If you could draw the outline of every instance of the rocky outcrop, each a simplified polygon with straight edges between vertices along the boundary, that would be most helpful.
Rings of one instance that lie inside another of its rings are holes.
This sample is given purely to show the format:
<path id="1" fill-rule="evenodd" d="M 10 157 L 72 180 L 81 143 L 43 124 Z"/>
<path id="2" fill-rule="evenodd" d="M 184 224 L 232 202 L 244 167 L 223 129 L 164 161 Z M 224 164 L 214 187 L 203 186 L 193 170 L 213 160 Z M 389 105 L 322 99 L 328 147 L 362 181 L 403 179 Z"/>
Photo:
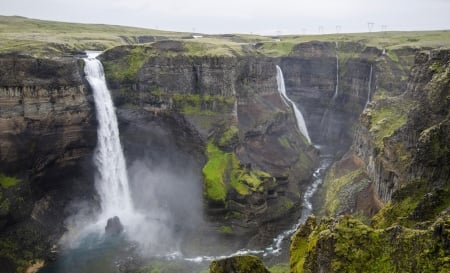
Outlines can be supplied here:
<path id="1" fill-rule="evenodd" d="M 1 228 L 2 258 L 17 264 L 24 256 L 22 251 L 28 251 L 36 258 L 42 256 L 51 240 L 57 240 L 62 231 L 62 222 L 69 212 L 62 209 L 73 200 L 84 195 L 88 199 L 93 193 L 93 184 L 88 172 L 90 164 L 89 160 L 96 142 L 94 114 L 80 71 L 78 61 L 73 59 L 38 59 L 21 55 L 0 55 L 0 172 L 6 181 L 15 181 L 15 183 L 2 183 L 1 192 L 1 202 L 8 205 L 6 210 L 1 213 Z"/>
<path id="2" fill-rule="evenodd" d="M 429 183 L 437 183 L 436 186 L 448 183 L 449 175 L 448 130 L 448 115 L 449 103 L 447 98 L 449 90 L 448 75 L 449 56 L 447 51 L 435 51 L 419 53 L 416 58 L 416 65 L 412 71 L 410 78 L 410 83 L 404 93 L 400 97 L 382 99 L 378 101 L 362 115 L 361 124 L 356 135 L 353 147 L 355 153 L 366 162 L 369 175 L 373 181 L 381 200 L 385 202 L 390 201 L 394 192 L 412 181 L 423 180 Z"/>
<path id="3" fill-rule="evenodd" d="M 349 216 L 342 216 L 338 218 L 326 218 L 318 221 L 313 217 L 308 219 L 305 224 L 293 235 L 291 243 L 291 272 L 295 273 L 306 272 L 430 272 L 447 272 L 450 268 L 448 257 L 450 253 L 450 221 L 450 217 L 447 215 L 439 218 L 431 224 L 429 229 L 422 230 L 410 229 L 399 226 L 383 229 L 374 229 Z"/>
<path id="4" fill-rule="evenodd" d="M 236 256 L 219 260 L 213 261 L 210 265 L 210 272 L 213 273 L 269 273 L 269 271 L 264 265 L 260 259 L 254 256 L 248 255 L 244 256 Z"/>
<path id="5" fill-rule="evenodd" d="M 353 270 L 364 272 L 374 271 L 399 272 L 444 272 L 449 270 L 449 264 L 446 258 L 449 254 L 448 242 L 448 222 L 450 182 L 449 167 L 450 154 L 448 134 L 449 128 L 450 53 L 447 49 L 418 52 L 406 90 L 401 95 L 377 98 L 362 114 L 351 151 L 330 169 L 327 193 L 330 197 L 329 204 L 324 207 L 332 212 L 347 214 L 355 212 L 358 206 L 348 201 L 359 202 L 360 187 L 374 190 L 370 198 L 366 199 L 366 206 L 372 198 L 380 201 L 381 209 L 371 220 L 374 229 L 348 216 L 342 216 L 337 219 L 324 218 L 319 223 L 312 217 L 293 236 L 291 248 L 291 264 L 293 272 L 337 272 Z M 360 208 L 365 217 L 357 212 L 356 216 L 367 221 L 372 214 Z"/>

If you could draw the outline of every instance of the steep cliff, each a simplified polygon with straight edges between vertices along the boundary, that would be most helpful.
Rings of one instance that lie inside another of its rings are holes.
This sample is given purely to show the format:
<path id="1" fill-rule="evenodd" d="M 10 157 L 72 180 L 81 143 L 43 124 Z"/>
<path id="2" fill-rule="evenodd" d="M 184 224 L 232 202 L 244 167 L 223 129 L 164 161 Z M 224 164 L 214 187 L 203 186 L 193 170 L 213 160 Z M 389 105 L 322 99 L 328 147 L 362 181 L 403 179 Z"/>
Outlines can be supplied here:
<path id="1" fill-rule="evenodd" d="M 72 59 L 59 60 L 39 59 L 17 54 L 0 55 L 0 175 L 1 179 L 0 196 L 1 209 L 0 218 L 0 240 L 1 248 L 0 267 L 9 272 L 26 265 L 25 261 L 42 257 L 63 231 L 63 221 L 71 212 L 60 208 L 65 208 L 73 199 L 86 198 L 93 195 L 93 184 L 88 174 L 90 157 L 96 142 L 94 114 L 88 98 L 88 92 L 83 82 L 77 61 Z"/>
<path id="2" fill-rule="evenodd" d="M 116 103 L 120 108 L 139 111 L 145 116 L 167 116 L 180 121 L 180 131 L 191 131 L 196 133 L 196 142 L 179 140 L 179 150 L 191 150 L 191 156 L 200 164 L 204 179 L 203 194 L 206 207 L 206 212 L 210 219 L 219 223 L 218 231 L 228 236 L 232 234 L 247 237 L 252 234 L 252 241 L 269 240 L 271 235 L 262 230 L 268 229 L 274 231 L 275 220 L 283 222 L 284 216 L 293 212 L 300 200 L 299 192 L 307 185 L 317 158 L 317 152 L 299 133 L 292 110 L 283 103 L 277 90 L 276 69 L 276 60 L 264 57 L 240 56 L 233 51 L 217 56 L 204 52 L 197 56 L 198 52 L 191 49 L 189 44 L 175 41 L 166 41 L 143 46 L 113 48 L 100 56 L 104 63 L 108 81 L 114 95 Z M 201 151 L 197 150 L 201 143 Z"/>
<path id="3" fill-rule="evenodd" d="M 372 224 L 376 229 L 369 227 L 351 218 L 344 218 L 324 220 L 317 224 L 315 219 L 311 219 L 294 235 L 291 247 L 291 263 L 293 272 L 329 272 L 352 271 L 369 272 L 375 270 L 379 272 L 446 272 L 449 268 L 448 220 L 450 180 L 449 169 L 449 121 L 450 59 L 449 50 L 432 50 L 418 53 L 405 91 L 397 96 L 380 96 L 362 114 L 350 153 L 332 167 L 325 185 L 329 203 L 325 202 L 325 211 L 331 214 L 362 212 L 366 221 L 379 207 L 384 206 L 372 219 Z M 365 262 L 364 254 L 371 256 L 370 263 Z M 370 203 L 367 207 L 357 205 L 358 201 L 365 204 Z M 358 251 L 346 251 L 358 248 Z M 366 194 L 365 203 L 362 198 Z"/>
<path id="4" fill-rule="evenodd" d="M 332 144 L 337 150 L 346 151 L 352 142 L 355 125 L 368 100 L 372 100 L 376 89 L 379 95 L 400 94 L 406 87 L 409 71 L 414 61 L 415 50 L 406 48 L 384 51 L 379 48 L 369 46 L 362 42 L 325 42 L 313 41 L 299 44 L 293 47 L 288 57 L 281 57 L 281 66 L 285 72 L 287 93 L 295 100 L 304 114 L 312 138 L 316 143 L 327 144 Z"/>

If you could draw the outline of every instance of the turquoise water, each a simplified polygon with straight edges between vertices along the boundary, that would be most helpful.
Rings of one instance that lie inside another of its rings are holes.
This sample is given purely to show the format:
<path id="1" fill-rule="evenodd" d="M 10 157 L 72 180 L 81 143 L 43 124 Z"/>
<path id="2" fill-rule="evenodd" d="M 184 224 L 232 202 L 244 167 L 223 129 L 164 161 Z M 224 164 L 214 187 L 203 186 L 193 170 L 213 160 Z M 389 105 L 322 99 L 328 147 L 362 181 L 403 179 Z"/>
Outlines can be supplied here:
<path id="1" fill-rule="evenodd" d="M 38 273 L 110 273 L 119 272 L 119 259 L 126 258 L 128 243 L 123 238 L 117 237 L 111 237 L 107 238 L 96 235 L 90 235 L 76 248 L 67 250 L 59 254 L 61 254 L 54 263 L 48 264 L 38 271 Z"/>

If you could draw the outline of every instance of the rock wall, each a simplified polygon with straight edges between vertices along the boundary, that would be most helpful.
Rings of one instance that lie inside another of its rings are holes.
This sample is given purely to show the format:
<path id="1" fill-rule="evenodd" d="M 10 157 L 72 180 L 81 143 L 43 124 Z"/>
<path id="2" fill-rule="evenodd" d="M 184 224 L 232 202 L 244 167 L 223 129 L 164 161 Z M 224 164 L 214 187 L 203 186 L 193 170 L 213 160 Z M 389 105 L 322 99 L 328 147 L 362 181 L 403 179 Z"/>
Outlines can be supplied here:
<path id="1" fill-rule="evenodd" d="M 96 143 L 96 133 L 94 112 L 89 101 L 89 95 L 82 78 L 78 61 L 73 59 L 54 60 L 33 58 L 26 55 L 0 55 L 0 173 L 2 177 L 1 194 L 2 212 L 0 216 L 2 259 L 6 264 L 20 264 L 24 256 L 22 251 L 29 251 L 33 256 L 28 258 L 41 258 L 51 241 L 56 241 L 63 231 L 63 221 L 70 212 L 62 209 L 74 199 L 93 197 L 93 184 L 90 175 L 90 158 Z"/>
<path id="2" fill-rule="evenodd" d="M 416 57 L 416 64 L 411 73 L 408 86 L 403 94 L 398 97 L 379 100 L 367 111 L 361 116 L 361 125 L 358 129 L 353 147 L 354 152 L 366 162 L 369 175 L 373 181 L 381 200 L 385 202 L 390 201 L 394 192 L 411 181 L 420 179 L 434 183 L 445 183 L 449 178 L 448 159 L 448 142 L 446 136 L 448 129 L 448 116 L 449 103 L 447 98 L 448 94 L 448 51 L 443 51 L 420 52 Z"/>
<path id="3" fill-rule="evenodd" d="M 264 225 L 275 225 L 275 221 L 283 221 L 284 216 L 291 214 L 300 201 L 299 191 L 306 187 L 317 159 L 317 152 L 299 135 L 292 110 L 283 103 L 277 90 L 276 71 L 277 60 L 264 57 L 223 57 L 207 56 L 199 57 L 176 54 L 169 56 L 154 56 L 144 49 L 128 48 L 116 48 L 104 53 L 101 57 L 104 63 L 108 81 L 118 106 L 125 109 L 137 109 L 150 116 L 163 115 L 175 117 L 179 120 L 186 120 L 185 126 L 194 128 L 203 144 L 202 155 L 197 154 L 192 158 L 199 162 L 205 179 L 204 194 L 207 215 L 219 224 L 218 228 L 219 232 L 252 238 L 255 233 L 259 234 L 250 241 L 270 240 L 270 235 L 262 231 Z M 125 77 L 118 66 L 124 65 L 125 70 L 134 53 L 143 59 L 133 74 Z M 177 43 L 170 45 L 164 43 L 165 47 L 170 46 L 169 51 L 176 51 Z M 179 149 L 190 149 L 191 143 L 185 143 Z M 272 232 L 276 232 L 276 228 L 269 228 Z M 164 46 L 152 44 L 158 47 Z"/>
<path id="4" fill-rule="evenodd" d="M 363 43 L 347 42 L 307 42 L 295 46 L 289 56 L 281 58 L 280 64 L 285 76 L 287 94 L 294 99 L 305 117 L 313 142 L 324 144 L 333 144 L 337 150 L 346 151 L 352 142 L 354 133 L 354 127 L 365 106 L 370 88 L 371 94 L 371 100 L 379 94 L 398 94 L 406 88 L 408 72 L 414 61 L 415 50 L 404 49 L 384 52 L 380 49 L 368 46 Z M 337 96 L 335 96 L 336 85 L 338 89 Z M 395 61 L 389 56 L 396 56 Z"/>
<path id="5" fill-rule="evenodd" d="M 364 272 L 368 271 L 385 272 L 445 272 L 449 270 L 449 264 L 445 257 L 449 255 L 448 228 L 450 201 L 449 197 L 450 186 L 449 163 L 450 159 L 449 138 L 449 128 L 450 52 L 446 50 L 433 50 L 417 53 L 406 90 L 397 96 L 382 96 L 373 101 L 361 116 L 351 151 L 332 167 L 328 179 L 327 194 L 335 195 L 325 205 L 325 209 L 344 214 L 354 213 L 357 206 L 349 204 L 345 198 L 353 198 L 357 202 L 364 191 L 358 190 L 358 185 L 374 191 L 365 201 L 376 203 L 381 201 L 382 208 L 371 220 L 372 212 L 363 212 L 364 206 L 355 216 L 365 221 L 366 225 L 350 216 L 341 216 L 337 218 L 324 218 L 318 222 L 313 216 L 293 235 L 291 247 L 291 272 L 337 272 L 354 270 Z M 353 187 L 352 192 L 344 198 L 339 198 Z M 367 178 L 371 181 L 367 185 Z"/>

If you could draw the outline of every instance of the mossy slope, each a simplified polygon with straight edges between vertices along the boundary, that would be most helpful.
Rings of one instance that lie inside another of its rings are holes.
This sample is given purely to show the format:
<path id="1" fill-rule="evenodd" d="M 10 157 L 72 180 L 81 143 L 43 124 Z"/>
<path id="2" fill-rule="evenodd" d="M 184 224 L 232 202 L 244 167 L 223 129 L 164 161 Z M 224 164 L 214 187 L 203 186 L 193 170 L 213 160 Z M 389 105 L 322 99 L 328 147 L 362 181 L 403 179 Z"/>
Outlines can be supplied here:
<path id="1" fill-rule="evenodd" d="M 291 273 L 314 272 L 387 272 L 437 272 L 441 273 L 450 271 L 450 216 L 446 215 L 439 218 L 425 230 L 410 229 L 397 226 L 385 229 L 374 229 L 351 217 L 343 216 L 336 219 L 328 218 L 323 219 L 318 223 L 315 218 L 310 218 L 305 225 L 296 232 L 292 238 L 291 247 Z"/>

